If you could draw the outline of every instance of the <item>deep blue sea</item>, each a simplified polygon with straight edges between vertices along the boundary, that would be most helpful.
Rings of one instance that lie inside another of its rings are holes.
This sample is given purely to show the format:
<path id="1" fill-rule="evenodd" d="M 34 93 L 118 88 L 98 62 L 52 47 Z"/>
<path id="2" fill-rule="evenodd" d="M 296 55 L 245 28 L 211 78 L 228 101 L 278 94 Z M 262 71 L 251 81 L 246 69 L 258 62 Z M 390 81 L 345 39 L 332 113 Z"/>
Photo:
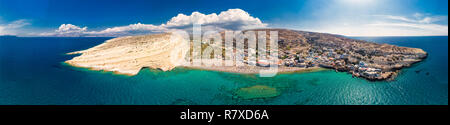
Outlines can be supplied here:
<path id="1" fill-rule="evenodd" d="M 76 105 L 83 104 L 93 105 L 128 104 L 151 105 L 186 104 L 213 105 L 256 104 L 280 105 L 448 105 L 448 37 L 370 37 L 356 38 L 381 43 L 385 43 L 408 47 L 422 48 L 429 53 L 429 58 L 409 68 L 403 69 L 395 81 L 387 82 L 372 82 L 359 78 L 353 78 L 350 74 L 329 70 L 306 73 L 281 74 L 271 78 L 262 78 L 255 75 L 242 75 L 238 74 L 177 68 L 173 71 L 165 72 L 155 70 L 143 69 L 137 76 L 130 76 L 116 75 L 109 72 L 92 71 L 82 68 L 72 67 L 61 63 L 74 57 L 65 53 L 86 49 L 99 44 L 110 38 L 34 38 L 30 37 L 6 38 L 0 38 L 0 105 Z M 246 100 L 236 98 L 237 89 L 261 85 L 276 89 L 281 94 L 273 98 Z"/>

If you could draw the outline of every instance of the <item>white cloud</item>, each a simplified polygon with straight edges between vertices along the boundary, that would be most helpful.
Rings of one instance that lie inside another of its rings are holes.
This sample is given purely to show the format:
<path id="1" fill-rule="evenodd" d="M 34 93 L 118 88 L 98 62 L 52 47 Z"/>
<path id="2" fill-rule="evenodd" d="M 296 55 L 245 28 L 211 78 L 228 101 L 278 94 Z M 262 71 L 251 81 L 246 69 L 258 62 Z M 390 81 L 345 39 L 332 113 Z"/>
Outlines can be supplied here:
<path id="1" fill-rule="evenodd" d="M 61 24 L 58 29 L 53 32 L 47 33 L 42 33 L 38 35 L 43 36 L 51 36 L 68 37 L 75 37 L 84 36 L 86 31 L 87 31 L 87 27 L 81 27 L 71 24 Z"/>
<path id="2" fill-rule="evenodd" d="M 420 18 L 424 15 L 420 13 L 419 13 L 415 13 L 413 16 L 416 18 Z"/>
<path id="3" fill-rule="evenodd" d="M 63 33 L 69 33 L 78 32 L 76 33 L 85 32 L 87 29 L 87 27 L 80 28 L 80 27 L 70 24 L 63 24 L 54 32 Z"/>
<path id="4" fill-rule="evenodd" d="M 406 28 L 419 29 L 428 31 L 432 31 L 443 32 L 448 31 L 448 26 L 441 25 L 437 24 L 423 24 L 405 23 L 376 23 L 372 24 L 369 25 L 373 26 L 388 27 L 402 27 Z"/>
<path id="5" fill-rule="evenodd" d="M 216 13 L 214 13 L 206 15 L 198 12 L 194 12 L 189 16 L 182 14 L 177 15 L 179 16 L 173 17 L 170 21 L 169 20 L 165 26 L 170 28 L 171 27 L 181 27 L 194 24 L 202 24 L 202 26 L 208 26 L 213 25 L 224 29 L 237 30 L 256 28 L 266 27 L 268 25 L 263 23 L 262 23 L 260 19 L 250 16 L 250 14 L 243 10 L 239 9 L 230 9 L 226 11 L 221 12 L 218 16 Z"/>
<path id="6" fill-rule="evenodd" d="M 6 26 L 6 28 L 15 29 L 23 27 L 27 25 L 31 25 L 30 24 L 27 20 L 23 19 L 19 20 L 17 20 L 12 22 Z"/>
<path id="7" fill-rule="evenodd" d="M 138 23 L 125 26 L 113 27 L 98 31 L 87 31 L 87 27 L 82 28 L 71 24 L 62 24 L 59 29 L 54 32 L 50 33 L 43 33 L 40 35 L 47 36 L 122 36 L 137 35 L 153 33 L 157 33 L 169 31 L 179 29 L 187 30 L 191 29 L 193 24 L 201 24 L 204 30 L 240 30 L 256 28 L 262 28 L 267 26 L 267 24 L 262 23 L 260 19 L 253 17 L 245 11 L 240 9 L 230 9 L 226 11 L 223 11 L 219 14 L 214 13 L 210 14 L 203 14 L 199 12 L 194 12 L 190 15 L 180 14 L 172 18 L 164 24 L 159 25 L 145 24 Z"/>
<path id="8" fill-rule="evenodd" d="M 22 19 L 21 20 L 17 20 L 6 24 L 0 24 L 0 35 L 16 35 L 18 34 L 18 30 L 23 27 L 31 24 L 28 20 Z"/>
<path id="9" fill-rule="evenodd" d="M 135 24 L 131 24 L 127 26 L 123 26 L 108 28 L 104 30 L 98 31 L 85 32 L 91 36 L 120 36 L 137 35 L 153 33 L 158 33 L 166 31 L 168 31 L 169 30 L 161 26 L 157 26 L 149 24 L 144 24 L 139 23 Z"/>
<path id="10" fill-rule="evenodd" d="M 315 30 L 318 32 L 324 32 L 328 33 L 339 34 L 349 36 L 429 36 L 448 35 L 448 26 L 446 26 L 435 24 L 421 24 L 401 23 L 372 23 L 374 24 L 369 24 L 358 26 L 353 26 L 335 27 L 327 28 L 323 30 Z"/>
<path id="11" fill-rule="evenodd" d="M 384 15 L 376 15 L 366 21 L 361 21 L 361 24 L 349 25 L 329 25 L 313 31 L 322 32 L 352 36 L 435 36 L 448 35 L 448 24 L 440 24 L 436 22 L 443 21 L 448 21 L 447 16 L 425 16 L 424 14 L 416 13 L 409 18 L 404 16 Z"/>
<path id="12" fill-rule="evenodd" d="M 407 22 L 412 23 L 427 23 L 427 24 L 436 22 L 437 21 L 441 20 L 446 17 L 444 16 L 436 16 L 430 17 L 432 16 L 423 17 L 424 15 L 419 13 L 415 13 L 413 16 L 415 17 L 415 19 L 411 18 L 409 18 L 402 16 L 385 15 L 376 15 L 374 16 L 378 16 L 382 18 L 394 20 Z"/>
<path id="13" fill-rule="evenodd" d="M 4 27 L 0 26 L 0 35 L 5 34 L 3 33 Z"/>

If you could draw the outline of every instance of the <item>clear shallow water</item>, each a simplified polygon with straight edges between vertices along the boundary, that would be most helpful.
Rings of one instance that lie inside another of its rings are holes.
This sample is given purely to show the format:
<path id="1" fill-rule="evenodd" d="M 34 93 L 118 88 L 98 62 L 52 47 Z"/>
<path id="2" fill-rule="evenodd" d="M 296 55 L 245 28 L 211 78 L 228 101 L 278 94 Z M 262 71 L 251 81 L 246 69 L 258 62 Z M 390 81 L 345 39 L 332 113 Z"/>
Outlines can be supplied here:
<path id="1" fill-rule="evenodd" d="M 192 70 L 180 68 L 167 72 L 145 69 L 135 76 L 127 76 L 117 75 L 107 72 L 90 71 L 86 69 L 72 67 L 60 63 L 75 56 L 64 55 L 64 53 L 90 48 L 110 38 L 0 38 L 0 104 L 40 105 L 57 104 L 133 104 L 156 105 L 179 104 L 199 104 L 203 105 L 216 104 L 250 104 L 315 105 L 367 104 L 396 105 L 416 105 L 429 104 L 448 105 L 448 37 L 378 37 L 376 38 L 357 38 L 367 40 L 404 46 L 422 48 L 430 54 L 426 60 L 402 71 L 396 80 L 391 82 L 371 82 L 358 78 L 352 78 L 348 73 L 337 73 L 330 70 L 308 73 L 281 74 L 271 78 L 262 78 L 252 75 L 243 75 L 210 71 Z M 267 99 L 246 100 L 236 99 L 235 93 L 238 89 L 255 85 L 263 85 L 275 88 L 280 92 L 279 96 Z"/>

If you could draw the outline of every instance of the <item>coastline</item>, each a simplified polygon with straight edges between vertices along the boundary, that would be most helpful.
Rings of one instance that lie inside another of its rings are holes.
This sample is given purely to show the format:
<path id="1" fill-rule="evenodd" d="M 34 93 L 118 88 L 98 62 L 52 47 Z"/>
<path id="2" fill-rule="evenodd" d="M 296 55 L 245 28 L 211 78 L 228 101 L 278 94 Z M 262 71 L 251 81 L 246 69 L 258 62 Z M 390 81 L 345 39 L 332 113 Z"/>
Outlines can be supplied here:
<path id="1" fill-rule="evenodd" d="M 186 69 L 204 70 L 209 71 L 228 72 L 228 73 L 247 74 L 258 74 L 260 70 L 265 70 L 270 69 L 266 67 L 250 66 L 210 66 L 206 67 L 198 66 L 179 66 Z M 327 70 L 326 68 L 318 67 L 303 68 L 297 67 L 278 67 L 278 69 L 277 73 L 280 74 L 299 73 L 313 72 Z"/>
<path id="2" fill-rule="evenodd" d="M 80 71 L 76 69 L 81 69 L 81 71 L 89 71 L 103 73 L 107 73 L 120 76 L 124 76 L 129 77 L 134 76 L 134 74 L 123 73 L 118 71 L 109 71 L 100 69 L 96 69 L 91 67 L 86 67 L 74 65 L 66 62 L 60 62 L 61 65 L 66 66 L 73 68 L 75 68 L 75 70 Z"/>
<path id="3" fill-rule="evenodd" d="M 240 67 L 234 66 L 210 66 L 206 67 L 198 66 L 180 66 L 176 68 L 182 68 L 190 70 L 201 70 L 210 71 L 223 72 L 240 74 L 247 75 L 258 74 L 260 70 L 264 70 L 268 69 L 267 67 L 249 66 L 238 66 Z M 278 67 L 278 69 L 277 74 L 281 74 L 300 73 L 316 72 L 319 71 L 328 70 L 330 69 L 319 67 L 300 68 L 298 67 Z M 116 75 L 125 76 L 132 77 L 130 76 L 135 76 L 135 74 L 132 74 L 122 73 L 118 71 L 110 71 L 104 70 L 88 67 L 79 66 L 65 62 L 61 62 L 62 65 L 71 67 L 75 68 L 79 68 L 88 71 L 92 71 L 104 73 L 110 73 Z M 158 70 L 160 69 L 156 69 L 154 70 Z M 146 68 L 141 68 L 144 69 Z"/>
<path id="4" fill-rule="evenodd" d="M 298 31 L 275 29 L 281 32 L 282 42 L 279 58 L 281 59 L 278 63 L 279 67 L 273 72 L 280 73 L 306 72 L 321 68 L 328 69 L 333 69 L 340 72 L 347 72 L 356 77 L 364 78 L 370 81 L 384 81 L 393 80 L 399 70 L 412 64 L 421 61 L 428 56 L 428 53 L 419 48 L 398 47 L 394 45 L 373 43 L 361 40 L 353 40 L 326 34 L 315 33 L 311 34 L 303 31 Z M 165 33 L 128 37 L 122 37 L 111 39 L 97 46 L 84 50 L 67 53 L 68 55 L 77 54 L 82 54 L 64 62 L 73 66 L 80 67 L 85 67 L 91 70 L 110 71 L 119 74 L 131 76 L 137 75 L 142 68 L 148 68 L 169 71 L 176 67 L 184 67 L 190 69 L 208 70 L 244 74 L 258 74 L 262 71 L 270 71 L 269 67 L 251 66 L 197 66 L 185 65 L 192 62 L 185 60 L 185 57 L 191 55 L 189 51 L 191 47 L 183 37 L 179 35 L 172 36 L 172 33 Z M 297 52 L 292 52 L 286 44 L 293 45 Z M 317 35 L 320 35 L 319 39 L 313 40 L 304 40 L 308 38 L 313 38 Z M 253 31 L 265 31 L 271 29 L 256 29 Z M 252 62 L 252 64 L 262 63 L 266 62 L 259 60 L 262 62 Z M 336 41 L 327 41 L 327 39 L 336 39 Z M 292 42 L 292 40 L 300 40 L 296 42 Z M 299 45 L 307 45 L 306 48 Z M 215 60 L 206 60 L 209 62 Z M 290 41 L 286 43 L 282 41 Z M 246 56 L 245 54 L 240 56 Z"/>

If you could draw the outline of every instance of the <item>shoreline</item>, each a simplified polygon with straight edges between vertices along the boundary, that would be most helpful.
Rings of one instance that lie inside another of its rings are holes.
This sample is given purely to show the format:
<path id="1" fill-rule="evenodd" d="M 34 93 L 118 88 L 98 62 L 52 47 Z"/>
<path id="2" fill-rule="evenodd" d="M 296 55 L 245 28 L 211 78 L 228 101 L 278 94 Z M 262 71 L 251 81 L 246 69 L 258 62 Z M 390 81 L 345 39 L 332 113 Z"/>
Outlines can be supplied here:
<path id="1" fill-rule="evenodd" d="M 189 70 L 198 70 L 211 71 L 220 72 L 233 73 L 245 75 L 251 75 L 258 74 L 260 70 L 264 70 L 269 69 L 268 67 L 250 66 L 179 66 L 175 68 L 183 68 Z M 277 75 L 278 74 L 283 74 L 300 73 L 317 72 L 317 71 L 332 70 L 327 68 L 317 67 L 302 68 L 296 67 L 286 67 L 282 66 L 284 67 L 278 67 Z M 119 71 L 110 71 L 92 68 L 90 67 L 86 67 L 74 65 L 66 62 L 61 62 L 61 64 L 65 66 L 69 66 L 75 68 L 80 68 L 89 71 L 94 71 L 102 73 L 110 73 L 116 75 L 132 77 L 130 76 L 136 76 L 133 74 L 122 73 Z M 144 67 L 140 70 L 147 68 L 150 68 L 148 67 Z M 170 72 L 172 70 L 170 70 L 166 72 Z M 158 70 L 160 69 L 156 69 L 154 70 Z"/>
<path id="2" fill-rule="evenodd" d="M 86 67 L 74 65 L 66 62 L 60 62 L 60 64 L 64 66 L 68 66 L 72 68 L 78 68 L 83 70 L 81 71 L 90 71 L 102 73 L 109 73 L 114 75 L 123 76 L 131 77 L 135 75 L 133 74 L 124 73 L 117 71 L 109 71 L 100 69 L 96 69 L 91 67 Z"/>
<path id="3" fill-rule="evenodd" d="M 260 70 L 265 70 L 270 69 L 266 67 L 250 66 L 210 66 L 206 67 L 198 66 L 179 66 L 186 69 L 202 70 L 211 71 L 223 72 L 241 74 L 258 74 Z M 278 69 L 277 74 L 281 74 L 300 73 L 314 72 L 319 71 L 328 70 L 328 69 L 320 67 L 301 68 L 299 67 L 278 67 Z"/>
<path id="4" fill-rule="evenodd" d="M 188 70 L 198 70 L 216 72 L 229 73 L 233 73 L 239 75 L 258 75 L 260 70 L 265 70 L 269 69 L 268 67 L 250 66 L 178 66 L 173 69 L 180 68 L 182 68 Z M 278 67 L 278 70 L 276 75 L 283 74 L 307 73 L 331 70 L 335 70 L 337 69 L 330 68 L 326 68 L 318 66 L 306 68 L 294 67 L 290 67 L 280 66 L 282 67 Z M 101 73 L 105 73 L 119 76 L 132 77 L 138 74 L 144 69 L 148 68 L 164 72 L 169 72 L 173 70 L 171 70 L 165 71 L 148 67 L 145 67 L 141 68 L 137 74 L 132 74 L 122 73 L 119 71 L 110 71 L 92 68 L 90 67 L 86 67 L 74 65 L 66 62 L 61 62 L 62 65 L 67 66 L 74 68 L 79 68 L 83 70 L 84 71 L 91 71 Z M 360 76 L 355 76 L 350 72 L 346 72 L 353 77 L 361 78 L 366 80 L 370 82 L 385 81 L 391 81 L 398 77 L 399 73 L 402 70 L 397 70 L 390 75 L 384 79 L 371 79 L 366 77 Z M 402 69 L 404 68 L 408 68 L 415 67 L 413 66 L 420 62 L 416 62 L 418 63 L 414 63 L 410 66 L 406 67 L 402 67 Z M 335 71 L 338 72 L 343 72 L 341 71 Z"/>
<path id="5" fill-rule="evenodd" d="M 226 66 L 222 65 L 214 66 L 205 65 L 195 66 L 190 65 L 192 60 L 186 60 L 186 56 L 195 55 L 190 50 L 192 46 L 180 35 L 176 35 L 172 33 L 167 33 L 115 38 L 108 40 L 103 43 L 88 49 L 84 50 L 67 53 L 68 55 L 77 54 L 82 54 L 64 62 L 73 66 L 87 68 L 90 70 L 94 70 L 130 76 L 136 75 L 144 68 L 149 68 L 164 71 L 169 71 L 177 67 L 183 67 L 189 69 L 193 69 L 246 74 L 258 74 L 265 73 L 269 75 L 281 73 L 311 72 L 320 69 L 332 69 L 341 72 L 347 72 L 354 76 L 363 78 L 370 81 L 387 81 L 395 78 L 397 71 L 421 61 L 428 56 L 428 53 L 419 48 L 400 47 L 395 45 L 371 43 L 363 40 L 354 40 L 327 34 L 315 33 L 278 29 L 273 29 L 281 32 L 281 42 L 286 46 L 281 46 L 280 56 L 274 57 L 282 59 L 275 63 L 280 66 L 275 69 L 264 67 L 250 65 L 238 66 Z M 268 63 L 267 60 L 258 60 L 248 61 L 248 59 L 241 59 L 242 63 L 252 64 L 256 65 L 260 63 L 264 65 Z M 244 50 L 240 56 L 245 57 L 249 57 L 251 49 L 247 48 L 247 52 Z M 292 43 L 298 52 L 289 51 Z M 208 62 L 216 61 L 226 61 L 220 59 L 204 60 Z M 256 29 L 253 31 L 266 31 L 272 29 Z M 337 41 L 326 41 L 330 39 L 334 39 Z M 320 38 L 315 39 L 319 34 Z M 315 66 L 308 68 L 304 67 Z"/>

